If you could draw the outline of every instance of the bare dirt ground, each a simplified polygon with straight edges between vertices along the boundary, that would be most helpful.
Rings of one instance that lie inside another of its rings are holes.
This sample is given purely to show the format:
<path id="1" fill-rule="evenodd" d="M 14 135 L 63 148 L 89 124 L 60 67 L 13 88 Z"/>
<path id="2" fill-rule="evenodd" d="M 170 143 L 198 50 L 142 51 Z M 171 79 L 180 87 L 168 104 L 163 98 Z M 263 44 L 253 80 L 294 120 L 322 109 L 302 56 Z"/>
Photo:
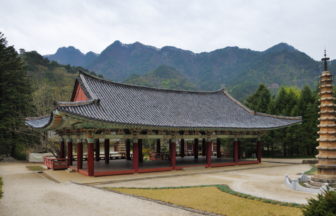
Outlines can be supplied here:
<path id="1" fill-rule="evenodd" d="M 30 171 L 25 167 L 28 163 L 0 163 L 0 174 L 3 178 L 4 184 L 3 190 L 5 195 L 0 201 L 0 216 L 7 216 L 23 215 L 27 216 L 46 215 L 50 216 L 55 215 L 79 215 L 83 216 L 90 215 L 156 215 L 197 215 L 197 214 L 152 202 L 101 190 L 90 187 L 73 184 L 68 182 L 64 183 L 55 183 L 46 179 L 35 172 Z"/>

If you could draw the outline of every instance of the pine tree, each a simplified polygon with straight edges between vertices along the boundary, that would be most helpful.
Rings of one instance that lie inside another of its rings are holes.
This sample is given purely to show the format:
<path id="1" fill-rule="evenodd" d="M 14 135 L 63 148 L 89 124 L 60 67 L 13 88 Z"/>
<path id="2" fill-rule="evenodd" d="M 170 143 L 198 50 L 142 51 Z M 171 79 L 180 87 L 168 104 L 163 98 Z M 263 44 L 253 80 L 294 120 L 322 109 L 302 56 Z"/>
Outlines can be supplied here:
<path id="1" fill-rule="evenodd" d="M 31 103 L 31 94 L 33 89 L 30 81 L 27 76 L 23 62 L 13 46 L 7 46 L 7 42 L 2 33 L 0 31 L 0 152 L 6 154 L 11 153 L 12 156 L 15 156 L 15 148 L 18 143 L 25 139 L 24 135 L 16 132 L 12 128 L 25 124 L 21 116 L 27 116 L 32 108 Z"/>

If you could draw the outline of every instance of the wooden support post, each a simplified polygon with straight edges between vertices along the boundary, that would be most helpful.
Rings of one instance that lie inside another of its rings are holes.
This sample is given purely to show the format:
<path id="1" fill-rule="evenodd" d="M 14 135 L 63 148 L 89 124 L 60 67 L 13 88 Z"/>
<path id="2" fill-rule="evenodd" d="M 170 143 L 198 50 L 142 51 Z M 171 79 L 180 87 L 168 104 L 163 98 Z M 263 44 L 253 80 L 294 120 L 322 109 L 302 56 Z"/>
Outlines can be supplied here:
<path id="1" fill-rule="evenodd" d="M 221 139 L 219 138 L 217 138 L 217 158 L 221 158 Z"/>
<path id="2" fill-rule="evenodd" d="M 135 173 L 138 173 L 138 168 L 139 158 L 139 154 L 138 141 L 139 140 L 135 139 L 133 141 L 133 168 Z"/>
<path id="3" fill-rule="evenodd" d="M 241 159 L 241 141 L 242 140 L 238 139 L 238 159 Z"/>
<path id="4" fill-rule="evenodd" d="M 157 153 L 160 153 L 161 151 L 160 139 L 157 139 L 156 148 Z"/>
<path id="5" fill-rule="evenodd" d="M 195 139 L 194 140 L 194 159 L 198 159 L 198 138 L 197 138 Z"/>
<path id="6" fill-rule="evenodd" d="M 138 143 L 139 155 L 139 162 L 143 162 L 142 147 L 142 139 L 138 139 Z"/>
<path id="7" fill-rule="evenodd" d="M 100 158 L 100 144 L 99 139 L 95 139 L 95 150 L 96 156 L 95 157 L 95 161 L 99 162 Z"/>
<path id="8" fill-rule="evenodd" d="M 176 166 L 176 141 L 177 140 L 173 139 L 171 140 L 170 141 L 170 158 L 172 170 L 175 170 L 176 168 L 175 164 Z"/>
<path id="9" fill-rule="evenodd" d="M 185 154 L 185 143 L 184 139 L 181 139 L 181 148 L 180 146 L 181 150 L 180 148 L 181 157 L 183 158 Z"/>
<path id="10" fill-rule="evenodd" d="M 205 138 L 203 138 L 202 141 L 202 156 L 206 156 L 206 145 Z"/>
<path id="11" fill-rule="evenodd" d="M 72 165 L 73 157 L 72 152 L 73 154 L 72 147 L 72 139 L 67 139 L 67 153 L 68 161 L 68 165 Z"/>
<path id="12" fill-rule="evenodd" d="M 206 146 L 207 148 L 206 161 L 209 169 L 211 166 L 211 154 L 212 150 L 211 152 L 212 143 L 210 138 L 207 142 Z"/>
<path id="13" fill-rule="evenodd" d="M 131 160 L 130 153 L 130 139 L 126 139 L 126 160 Z"/>
<path id="14" fill-rule="evenodd" d="M 188 142 L 185 143 L 186 150 L 185 148 L 186 152 L 185 151 L 187 157 L 188 156 L 189 156 L 188 146 Z"/>
<path id="15" fill-rule="evenodd" d="M 87 162 L 88 172 L 88 176 L 94 176 L 94 139 L 89 138 L 88 141 L 88 145 Z"/>
<path id="16" fill-rule="evenodd" d="M 80 168 L 81 170 L 83 166 L 82 167 L 83 163 L 83 143 L 81 139 L 77 139 L 77 171 L 78 173 Z"/>
<path id="17" fill-rule="evenodd" d="M 261 162 L 261 142 L 260 138 L 258 138 L 257 143 L 257 158 L 259 162 L 260 164 Z"/>
<path id="18" fill-rule="evenodd" d="M 110 147 L 110 141 L 109 139 L 105 139 L 104 142 L 104 150 L 105 160 L 105 164 L 109 164 Z"/>
<path id="19" fill-rule="evenodd" d="M 65 158 L 65 145 L 64 147 L 65 143 L 64 145 L 64 139 L 62 138 L 60 138 L 60 153 L 59 158 L 63 158 L 61 159 Z"/>
<path id="20" fill-rule="evenodd" d="M 235 165 L 238 165 L 238 143 L 237 138 L 234 138 L 234 146 L 233 150 L 234 148 L 233 156 L 233 160 L 235 163 Z"/>

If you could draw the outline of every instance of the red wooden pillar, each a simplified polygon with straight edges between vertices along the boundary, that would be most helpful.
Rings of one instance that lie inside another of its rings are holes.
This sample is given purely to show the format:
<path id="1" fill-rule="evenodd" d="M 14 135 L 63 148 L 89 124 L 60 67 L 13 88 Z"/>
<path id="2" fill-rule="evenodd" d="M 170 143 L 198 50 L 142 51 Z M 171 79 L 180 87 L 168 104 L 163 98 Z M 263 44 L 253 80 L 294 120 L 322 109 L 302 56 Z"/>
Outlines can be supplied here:
<path id="1" fill-rule="evenodd" d="M 238 139 L 238 159 L 241 159 L 241 141 L 242 140 Z"/>
<path id="2" fill-rule="evenodd" d="M 59 158 L 65 158 L 65 145 L 64 147 L 65 143 L 64 145 L 64 139 L 62 138 L 60 138 L 60 153 Z"/>
<path id="3" fill-rule="evenodd" d="M 220 152 L 221 146 L 221 139 L 219 138 L 217 138 L 217 158 L 221 158 L 221 150 Z"/>
<path id="4" fill-rule="evenodd" d="M 133 168 L 135 173 L 138 173 L 138 168 L 139 158 L 139 154 L 138 141 L 139 140 L 135 139 L 133 141 Z"/>
<path id="5" fill-rule="evenodd" d="M 205 138 L 203 138 L 202 141 L 202 156 L 206 156 L 206 145 Z"/>
<path id="6" fill-rule="evenodd" d="M 109 139 L 105 139 L 104 142 L 104 152 L 105 160 L 105 164 L 109 164 L 109 160 L 110 148 L 110 141 Z"/>
<path id="7" fill-rule="evenodd" d="M 94 176 L 94 139 L 88 138 L 88 145 L 87 162 L 88 172 L 88 176 Z"/>
<path id="8" fill-rule="evenodd" d="M 96 139 L 95 142 L 95 150 L 96 156 L 95 157 L 95 161 L 99 162 L 100 158 L 100 144 L 99 139 Z"/>
<path id="9" fill-rule="evenodd" d="M 195 139 L 194 140 L 194 159 L 198 159 L 198 138 L 197 138 Z"/>
<path id="10" fill-rule="evenodd" d="M 261 141 L 259 137 L 257 140 L 257 158 L 259 162 L 260 164 L 261 162 Z"/>
<path id="11" fill-rule="evenodd" d="M 138 139 L 138 143 L 139 157 L 139 162 L 143 162 L 142 147 L 142 139 Z"/>
<path id="12" fill-rule="evenodd" d="M 180 152 L 181 150 L 180 154 L 181 152 L 181 157 L 183 158 L 185 154 L 185 143 L 184 139 L 181 139 L 181 147 Z"/>
<path id="13" fill-rule="evenodd" d="M 77 171 L 78 173 L 79 169 L 82 169 L 83 165 L 82 167 L 83 163 L 83 144 L 81 139 L 77 139 Z"/>
<path id="14" fill-rule="evenodd" d="M 130 139 L 126 139 L 126 160 L 131 160 L 130 153 Z"/>
<path id="15" fill-rule="evenodd" d="M 212 150 L 211 152 L 212 144 L 211 140 L 210 138 L 207 142 L 206 146 L 207 148 L 206 160 L 208 167 L 211 167 L 211 154 Z"/>
<path id="16" fill-rule="evenodd" d="M 156 148 L 157 153 L 160 153 L 161 151 L 160 139 L 157 139 Z"/>
<path id="17" fill-rule="evenodd" d="M 238 165 L 238 142 L 236 137 L 234 140 L 234 146 L 233 150 L 234 148 L 233 156 L 233 160 L 235 163 L 235 165 Z"/>
<path id="18" fill-rule="evenodd" d="M 73 154 L 72 143 L 72 139 L 67 139 L 67 153 L 68 161 L 68 165 L 72 165 L 73 157 L 72 152 Z"/>
<path id="19" fill-rule="evenodd" d="M 186 156 L 189 156 L 188 147 L 188 142 L 185 143 L 185 148 Z"/>
<path id="20" fill-rule="evenodd" d="M 173 139 L 171 140 L 170 141 L 170 154 L 171 164 L 172 170 L 175 170 L 176 169 L 175 165 L 176 167 L 176 141 L 177 140 Z"/>

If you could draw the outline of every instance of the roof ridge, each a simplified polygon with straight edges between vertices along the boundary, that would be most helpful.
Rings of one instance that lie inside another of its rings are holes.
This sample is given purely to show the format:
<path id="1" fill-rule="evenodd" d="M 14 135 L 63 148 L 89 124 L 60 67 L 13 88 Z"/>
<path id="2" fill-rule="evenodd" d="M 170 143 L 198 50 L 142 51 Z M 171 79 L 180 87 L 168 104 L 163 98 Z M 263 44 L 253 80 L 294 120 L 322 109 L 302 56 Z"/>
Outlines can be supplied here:
<path id="1" fill-rule="evenodd" d="M 92 104 L 97 104 L 99 107 L 100 101 L 100 99 L 91 99 L 89 100 L 84 101 L 70 102 L 64 102 L 54 101 L 53 104 L 55 107 L 58 107 L 63 106 L 61 107 L 68 106 L 76 106 Z"/>
<path id="2" fill-rule="evenodd" d="M 84 75 L 97 80 L 108 83 L 123 86 L 133 88 L 139 88 L 151 90 L 164 91 L 171 92 L 184 93 L 188 93 L 207 94 L 211 94 L 218 93 L 226 90 L 224 89 L 226 88 L 222 88 L 218 90 L 214 91 L 194 91 L 180 90 L 168 89 L 151 87 L 135 85 L 120 83 L 100 78 L 87 73 L 79 69 L 79 71 L 80 75 Z"/>

